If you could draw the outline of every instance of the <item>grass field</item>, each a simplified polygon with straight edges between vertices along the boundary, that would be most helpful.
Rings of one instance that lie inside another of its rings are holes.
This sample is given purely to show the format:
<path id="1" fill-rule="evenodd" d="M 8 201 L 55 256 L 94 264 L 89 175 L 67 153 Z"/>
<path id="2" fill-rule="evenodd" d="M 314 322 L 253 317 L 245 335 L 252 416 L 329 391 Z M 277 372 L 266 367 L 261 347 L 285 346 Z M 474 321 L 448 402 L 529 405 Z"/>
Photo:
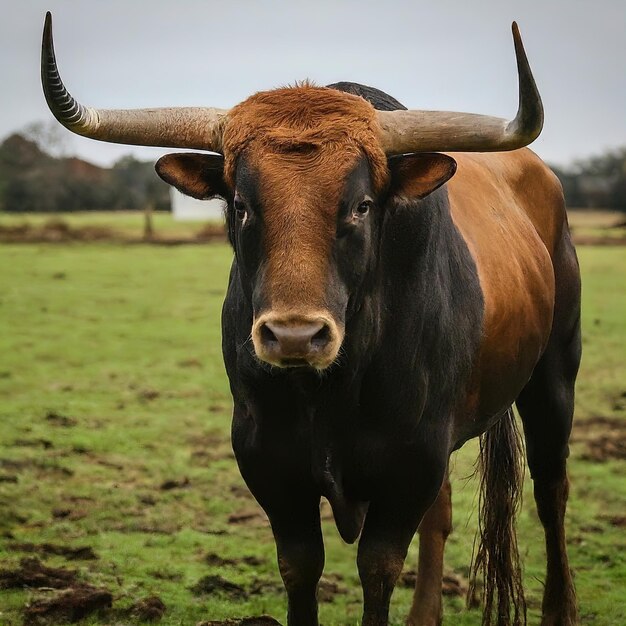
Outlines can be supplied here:
<path id="1" fill-rule="evenodd" d="M 274 545 L 268 525 L 240 478 L 229 444 L 230 396 L 221 360 L 219 318 L 231 254 L 226 245 L 167 247 L 97 243 L 66 245 L 0 245 L 0 570 L 17 570 L 21 558 L 37 556 L 47 566 L 77 570 L 77 585 L 85 583 L 112 593 L 113 609 L 85 618 L 88 624 L 141 624 L 148 615 L 136 603 L 157 595 L 167 607 L 161 624 L 194 625 L 197 621 L 267 613 L 285 622 L 285 602 L 274 558 Z M 626 495 L 626 247 L 582 247 L 579 251 L 584 280 L 584 358 L 578 390 L 577 419 L 570 470 L 572 481 L 568 528 L 571 562 L 575 571 L 583 625 L 626 625 L 626 535 L 624 530 Z M 362 599 L 355 564 L 356 547 L 343 545 L 324 508 L 327 555 L 321 622 L 327 626 L 358 625 Z M 475 481 L 469 480 L 477 447 L 470 443 L 453 457 L 454 525 L 446 556 L 446 568 L 461 587 L 466 577 L 476 522 Z M 531 624 L 538 623 L 544 568 L 542 537 L 527 479 L 519 530 Z M 0 625 L 22 625 L 24 605 L 60 592 L 20 588 L 0 590 Z M 480 611 L 463 609 L 463 599 L 455 594 L 446 597 L 446 626 L 480 624 Z M 402 625 L 411 601 L 411 590 L 400 586 L 393 597 L 392 624 Z M 97 558 L 74 560 L 56 553 L 60 547 L 91 547 Z M 209 576 L 220 576 L 235 585 L 214 594 Z M 415 543 L 406 562 L 406 570 L 416 567 Z M 50 623 L 67 623 L 68 617 L 52 617 Z"/>

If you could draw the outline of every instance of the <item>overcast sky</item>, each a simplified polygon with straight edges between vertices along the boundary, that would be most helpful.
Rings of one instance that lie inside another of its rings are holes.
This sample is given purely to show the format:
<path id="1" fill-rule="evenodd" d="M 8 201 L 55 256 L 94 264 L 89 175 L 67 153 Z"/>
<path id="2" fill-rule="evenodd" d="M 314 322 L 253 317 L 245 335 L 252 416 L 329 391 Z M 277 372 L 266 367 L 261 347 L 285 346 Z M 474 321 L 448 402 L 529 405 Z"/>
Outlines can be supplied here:
<path id="1" fill-rule="evenodd" d="M 466 111 L 511 117 L 517 106 L 516 72 L 510 22 L 517 19 L 546 111 L 544 131 L 533 147 L 545 159 L 559 165 L 626 144 L 626 0 L 475 0 L 471 1 L 433 0 L 312 0 L 308 1 L 214 0 L 82 0 L 0 0 L 0 139 L 34 121 L 51 119 L 39 83 L 40 42 L 45 10 L 52 10 L 57 58 L 63 81 L 74 96 L 85 104 L 101 108 L 133 108 L 163 106 L 232 106 L 254 92 L 308 78 L 321 85 L 346 79 L 382 88 L 411 108 Z M 68 152 L 105 165 L 131 151 L 141 158 L 154 160 L 168 150 L 110 145 L 74 136 L 68 142 Z"/>

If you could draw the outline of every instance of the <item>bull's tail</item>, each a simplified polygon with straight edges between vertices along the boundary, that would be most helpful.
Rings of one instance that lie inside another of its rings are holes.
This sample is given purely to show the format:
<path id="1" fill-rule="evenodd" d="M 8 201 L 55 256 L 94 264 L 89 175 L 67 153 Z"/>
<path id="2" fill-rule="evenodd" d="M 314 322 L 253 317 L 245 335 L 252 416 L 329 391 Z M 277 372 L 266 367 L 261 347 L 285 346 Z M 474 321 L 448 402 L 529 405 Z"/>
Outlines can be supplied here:
<path id="1" fill-rule="evenodd" d="M 504 416 L 481 437 L 478 465 L 481 475 L 479 499 L 479 526 L 472 558 L 468 604 L 476 597 L 476 578 L 481 573 L 483 580 L 483 626 L 520 626 L 526 624 L 526 605 L 523 590 L 521 569 L 515 529 L 516 517 L 521 504 L 524 469 L 523 442 L 511 407 Z"/>

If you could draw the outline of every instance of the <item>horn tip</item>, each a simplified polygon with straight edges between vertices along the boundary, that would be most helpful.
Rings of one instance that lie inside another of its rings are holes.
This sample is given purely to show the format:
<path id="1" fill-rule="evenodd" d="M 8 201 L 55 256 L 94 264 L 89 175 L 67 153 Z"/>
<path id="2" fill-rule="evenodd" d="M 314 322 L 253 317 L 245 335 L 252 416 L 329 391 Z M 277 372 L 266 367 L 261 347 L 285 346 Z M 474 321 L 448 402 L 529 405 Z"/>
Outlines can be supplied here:
<path id="1" fill-rule="evenodd" d="M 521 42 L 521 35 L 519 27 L 517 22 L 513 21 L 511 26 L 514 42 L 517 44 Z"/>
<path id="2" fill-rule="evenodd" d="M 50 11 L 47 11 L 45 17 L 43 35 L 44 42 L 50 42 L 52 39 L 52 15 Z"/>

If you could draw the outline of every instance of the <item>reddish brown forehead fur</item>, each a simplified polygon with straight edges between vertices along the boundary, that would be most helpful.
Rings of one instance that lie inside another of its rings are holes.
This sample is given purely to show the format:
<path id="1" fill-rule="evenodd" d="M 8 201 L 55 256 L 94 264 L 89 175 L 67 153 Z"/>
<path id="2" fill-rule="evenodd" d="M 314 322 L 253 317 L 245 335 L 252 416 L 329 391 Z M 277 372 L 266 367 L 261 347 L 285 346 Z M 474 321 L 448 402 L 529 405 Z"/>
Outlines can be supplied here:
<path id="1" fill-rule="evenodd" d="M 262 159 L 265 153 L 305 153 L 318 152 L 320 161 L 327 155 L 329 169 L 336 167 L 336 158 L 342 153 L 348 158 L 355 158 L 364 153 L 370 164 L 375 190 L 381 190 L 387 182 L 388 172 L 386 158 L 380 144 L 378 123 L 375 110 L 368 102 L 359 97 L 332 89 L 303 84 L 298 86 L 257 93 L 232 109 L 223 139 L 226 180 L 234 186 L 236 159 L 249 147 L 254 154 L 249 156 L 255 160 Z"/>

